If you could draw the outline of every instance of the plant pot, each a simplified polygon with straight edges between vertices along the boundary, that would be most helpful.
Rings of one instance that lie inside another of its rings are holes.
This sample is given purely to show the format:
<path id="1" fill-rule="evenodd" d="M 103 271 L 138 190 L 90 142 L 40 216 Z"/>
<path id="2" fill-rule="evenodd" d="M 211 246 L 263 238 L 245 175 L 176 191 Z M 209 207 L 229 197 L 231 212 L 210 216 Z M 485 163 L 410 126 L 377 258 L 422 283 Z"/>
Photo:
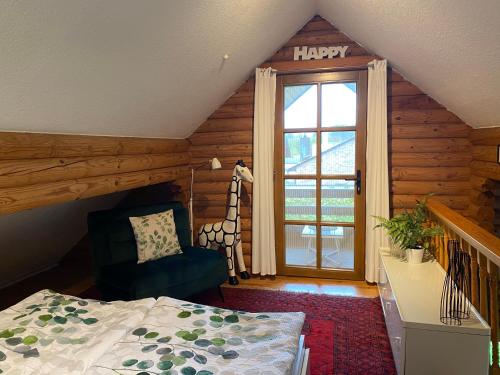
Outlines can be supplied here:
<path id="1" fill-rule="evenodd" d="M 408 263 L 411 264 L 421 264 L 423 259 L 424 249 L 422 248 L 416 248 L 414 249 L 407 249 L 407 255 Z"/>

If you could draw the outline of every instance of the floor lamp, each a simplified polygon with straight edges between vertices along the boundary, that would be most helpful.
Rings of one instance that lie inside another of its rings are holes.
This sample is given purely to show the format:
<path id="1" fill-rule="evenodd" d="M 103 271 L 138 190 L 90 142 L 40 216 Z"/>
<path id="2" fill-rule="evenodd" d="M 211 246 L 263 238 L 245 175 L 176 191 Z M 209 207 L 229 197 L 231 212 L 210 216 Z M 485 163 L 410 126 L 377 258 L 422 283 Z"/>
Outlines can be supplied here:
<path id="1" fill-rule="evenodd" d="M 193 220 L 193 191 L 194 175 L 194 171 L 204 166 L 204 164 L 194 168 L 191 168 L 191 179 L 190 188 L 189 211 L 190 218 L 191 240 L 191 245 L 193 245 L 194 241 L 194 234 L 193 227 L 194 229 Z M 216 158 L 215 157 L 209 160 L 209 166 L 211 170 L 221 169 L 221 165 L 220 161 Z"/>

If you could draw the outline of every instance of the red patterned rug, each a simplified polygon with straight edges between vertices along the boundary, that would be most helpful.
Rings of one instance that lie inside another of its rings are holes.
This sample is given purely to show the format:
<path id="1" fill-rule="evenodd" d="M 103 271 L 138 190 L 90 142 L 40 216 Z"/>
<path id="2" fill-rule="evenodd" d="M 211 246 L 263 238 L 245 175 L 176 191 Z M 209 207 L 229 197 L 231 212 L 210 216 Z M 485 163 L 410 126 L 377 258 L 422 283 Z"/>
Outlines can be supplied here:
<path id="1" fill-rule="evenodd" d="M 252 312 L 274 312 L 301 311 L 307 314 L 303 332 L 306 336 L 306 346 L 310 348 L 311 375 L 351 374 L 368 375 L 396 374 L 390 344 L 388 339 L 381 306 L 378 298 L 360 298 L 252 289 L 244 289 L 224 288 L 225 303 L 214 291 L 193 297 L 192 301 L 225 308 L 242 310 Z"/>

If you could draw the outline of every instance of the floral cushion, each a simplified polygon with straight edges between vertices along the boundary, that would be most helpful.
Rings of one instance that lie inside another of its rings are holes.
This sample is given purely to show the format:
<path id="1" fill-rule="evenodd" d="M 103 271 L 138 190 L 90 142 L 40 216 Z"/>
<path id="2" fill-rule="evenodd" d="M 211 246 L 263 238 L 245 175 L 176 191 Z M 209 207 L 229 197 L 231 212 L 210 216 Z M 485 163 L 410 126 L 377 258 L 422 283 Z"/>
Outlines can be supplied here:
<path id="1" fill-rule="evenodd" d="M 163 212 L 139 217 L 128 217 L 132 225 L 137 245 L 138 263 L 143 263 L 149 261 L 158 259 L 163 257 L 182 253 L 177 234 L 172 209 Z"/>

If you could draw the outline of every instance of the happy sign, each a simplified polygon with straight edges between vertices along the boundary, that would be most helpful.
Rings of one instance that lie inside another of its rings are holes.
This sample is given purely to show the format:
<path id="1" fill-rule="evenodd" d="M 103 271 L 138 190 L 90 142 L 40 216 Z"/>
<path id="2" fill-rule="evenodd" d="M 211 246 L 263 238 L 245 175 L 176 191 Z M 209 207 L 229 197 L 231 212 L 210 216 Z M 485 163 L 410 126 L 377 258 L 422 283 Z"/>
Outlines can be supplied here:
<path id="1" fill-rule="evenodd" d="M 294 60 L 308 60 L 315 59 L 332 58 L 337 57 L 344 58 L 347 50 L 349 46 L 316 47 L 311 47 L 304 46 L 300 47 L 294 47 Z"/>

